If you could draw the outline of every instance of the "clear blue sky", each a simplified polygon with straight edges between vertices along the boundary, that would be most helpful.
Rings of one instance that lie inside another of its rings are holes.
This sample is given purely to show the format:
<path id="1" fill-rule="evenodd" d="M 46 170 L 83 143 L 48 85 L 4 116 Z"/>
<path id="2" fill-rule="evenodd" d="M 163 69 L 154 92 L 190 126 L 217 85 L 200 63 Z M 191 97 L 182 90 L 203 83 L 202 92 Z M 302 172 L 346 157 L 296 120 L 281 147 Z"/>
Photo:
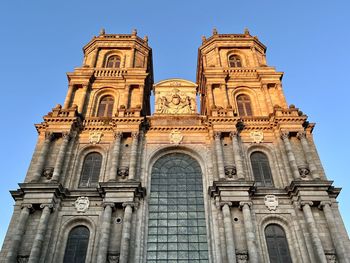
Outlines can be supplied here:
<path id="1" fill-rule="evenodd" d="M 153 49 L 154 73 L 156 82 L 163 79 L 177 77 L 195 81 L 197 49 L 201 43 L 201 35 L 210 36 L 214 26 L 221 33 L 242 33 L 245 27 L 249 28 L 252 35 L 256 35 L 268 47 L 267 56 L 268 64 L 285 73 L 283 84 L 288 103 L 294 104 L 309 116 L 309 121 L 318 123 L 313 134 L 329 180 L 334 180 L 334 185 L 343 187 L 339 200 L 344 221 L 350 231 L 350 207 L 346 200 L 350 200 L 350 184 L 349 173 L 345 166 L 349 161 L 349 117 L 349 93 L 348 81 L 350 54 L 349 49 L 350 5 L 349 1 L 256 1 L 182 1 L 80 1 L 23 1 L 2 1 L 0 5 L 0 51 L 1 101 L 0 105 L 1 119 L 0 139 L 3 147 L 0 153 L 1 166 L 0 185 L 0 244 L 1 246 L 13 209 L 13 201 L 8 191 L 18 187 L 17 183 L 23 182 L 37 139 L 37 134 L 33 124 L 42 122 L 42 116 L 48 112 L 58 103 L 63 103 L 67 88 L 67 79 L 65 73 L 71 71 L 82 63 L 82 48 L 103 26 L 107 33 L 129 33 L 136 27 L 140 36 L 148 35 L 150 45 Z"/>

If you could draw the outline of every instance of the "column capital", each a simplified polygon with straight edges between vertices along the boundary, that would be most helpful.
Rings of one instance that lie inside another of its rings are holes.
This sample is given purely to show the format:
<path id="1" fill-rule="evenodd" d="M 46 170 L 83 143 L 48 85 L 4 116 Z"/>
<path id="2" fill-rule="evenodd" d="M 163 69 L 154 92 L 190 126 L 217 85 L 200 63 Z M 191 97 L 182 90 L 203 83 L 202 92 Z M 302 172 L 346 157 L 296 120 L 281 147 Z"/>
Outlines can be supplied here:
<path id="1" fill-rule="evenodd" d="M 65 140 L 69 141 L 71 139 L 71 135 L 70 132 L 62 132 L 62 138 Z"/>
<path id="2" fill-rule="evenodd" d="M 33 205 L 28 203 L 23 203 L 25 204 L 21 204 L 21 209 L 26 208 L 30 210 L 33 210 Z"/>
<path id="3" fill-rule="evenodd" d="M 214 134 L 214 138 L 216 139 L 220 139 L 221 137 L 221 132 L 215 131 Z"/>
<path id="4" fill-rule="evenodd" d="M 132 208 L 137 209 L 138 207 L 138 203 L 136 202 L 125 202 L 121 204 L 123 205 L 122 206 L 125 208 L 128 206 L 130 206 Z"/>
<path id="5" fill-rule="evenodd" d="M 40 207 L 41 209 L 45 209 L 43 208 L 48 207 L 50 209 L 50 213 L 54 208 L 54 205 L 52 204 L 41 204 Z"/>
<path id="6" fill-rule="evenodd" d="M 112 210 L 115 206 L 115 203 L 111 202 L 103 202 L 103 207 L 106 208 L 108 206 L 112 208 Z"/>
<path id="7" fill-rule="evenodd" d="M 114 132 L 114 138 L 116 139 L 120 139 L 122 136 L 122 132 Z"/>
<path id="8" fill-rule="evenodd" d="M 333 203 L 329 200 L 325 201 L 321 201 L 318 207 L 318 208 L 322 210 L 326 205 L 331 206 L 332 204 Z"/>
<path id="9" fill-rule="evenodd" d="M 236 137 L 236 139 L 239 135 L 239 131 L 237 130 L 232 131 L 230 133 L 230 137 L 232 138 Z"/>
<path id="10" fill-rule="evenodd" d="M 219 205 L 221 209 L 226 205 L 230 207 L 234 205 L 232 204 L 234 203 L 227 201 L 223 202 L 219 202 Z"/>
<path id="11" fill-rule="evenodd" d="M 248 205 L 249 208 L 251 208 L 253 204 L 251 201 L 242 201 L 239 203 L 239 207 L 242 209 L 245 205 Z"/>
<path id="12" fill-rule="evenodd" d="M 299 131 L 298 133 L 297 131 L 297 136 L 296 136 L 299 140 L 304 139 L 306 139 L 306 132 L 304 131 Z"/>
<path id="13" fill-rule="evenodd" d="M 131 135 L 133 139 L 138 139 L 139 133 L 140 132 L 132 132 Z"/>
<path id="14" fill-rule="evenodd" d="M 51 142 L 54 138 L 54 133 L 52 132 L 45 132 L 45 141 Z"/>
<path id="15" fill-rule="evenodd" d="M 281 139 L 284 140 L 289 139 L 289 132 L 287 131 L 281 131 Z"/>
<path id="16" fill-rule="evenodd" d="M 306 205 L 309 205 L 310 207 L 313 206 L 314 203 L 311 201 L 301 201 L 298 203 L 298 207 L 299 205 L 300 209 L 304 209 L 302 208 Z"/>

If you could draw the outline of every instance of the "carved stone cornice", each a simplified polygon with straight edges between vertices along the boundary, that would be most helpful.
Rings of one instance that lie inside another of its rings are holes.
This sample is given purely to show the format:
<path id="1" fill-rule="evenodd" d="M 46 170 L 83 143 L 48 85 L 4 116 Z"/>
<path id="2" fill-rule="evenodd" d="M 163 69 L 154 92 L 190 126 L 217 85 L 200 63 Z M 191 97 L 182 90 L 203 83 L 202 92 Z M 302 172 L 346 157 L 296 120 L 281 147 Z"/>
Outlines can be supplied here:
<path id="1" fill-rule="evenodd" d="M 101 197 L 107 202 L 121 203 L 128 202 L 134 202 L 135 199 L 139 199 L 143 198 L 146 194 L 146 188 L 142 187 L 141 182 L 135 181 L 128 181 L 124 182 L 100 182 L 97 189 Z"/>

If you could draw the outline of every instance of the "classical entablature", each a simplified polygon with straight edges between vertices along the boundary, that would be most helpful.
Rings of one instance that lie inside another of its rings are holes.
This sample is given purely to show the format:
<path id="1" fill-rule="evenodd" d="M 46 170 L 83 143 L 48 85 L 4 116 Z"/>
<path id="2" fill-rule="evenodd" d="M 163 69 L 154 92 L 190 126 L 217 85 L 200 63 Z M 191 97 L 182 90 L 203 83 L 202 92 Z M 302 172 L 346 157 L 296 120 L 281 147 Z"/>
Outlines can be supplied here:
<path id="1" fill-rule="evenodd" d="M 155 99 L 155 114 L 180 115 L 197 114 L 196 96 L 197 84 L 193 83 L 193 82 L 181 79 L 168 79 L 160 82 L 154 85 Z"/>

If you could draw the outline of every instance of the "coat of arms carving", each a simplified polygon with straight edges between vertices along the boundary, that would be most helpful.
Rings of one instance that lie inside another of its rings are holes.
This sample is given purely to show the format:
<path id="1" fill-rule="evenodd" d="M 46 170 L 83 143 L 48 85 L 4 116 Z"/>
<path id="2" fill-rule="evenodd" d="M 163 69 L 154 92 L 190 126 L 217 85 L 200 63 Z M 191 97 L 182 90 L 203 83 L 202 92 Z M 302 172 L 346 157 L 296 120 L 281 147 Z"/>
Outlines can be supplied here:
<path id="1" fill-rule="evenodd" d="M 250 137 L 253 141 L 255 143 L 261 143 L 263 141 L 264 137 L 264 136 L 262 131 L 254 131 L 250 132 Z"/>
<path id="2" fill-rule="evenodd" d="M 82 197 L 78 197 L 74 204 L 77 211 L 77 212 L 82 213 L 86 212 L 88 210 L 89 206 L 89 201 L 88 197 L 86 197 L 80 196 Z"/>
<path id="3" fill-rule="evenodd" d="M 196 102 L 194 97 L 189 94 L 183 92 L 178 89 L 174 88 L 172 90 L 166 93 L 159 94 L 156 103 L 156 113 L 165 114 L 195 114 L 196 112 Z"/>
<path id="4" fill-rule="evenodd" d="M 101 132 L 90 132 L 89 135 L 89 139 L 90 143 L 95 144 L 99 143 L 101 140 L 103 133 Z"/>
<path id="5" fill-rule="evenodd" d="M 266 195 L 264 199 L 265 206 L 271 211 L 273 210 L 274 211 L 277 209 L 278 205 L 278 198 L 274 195 Z"/>
<path id="6" fill-rule="evenodd" d="M 179 130 L 175 129 L 173 130 L 172 130 L 169 136 L 170 139 L 170 143 L 178 145 L 179 144 L 180 144 L 183 139 L 183 135 L 182 134 Z"/>

